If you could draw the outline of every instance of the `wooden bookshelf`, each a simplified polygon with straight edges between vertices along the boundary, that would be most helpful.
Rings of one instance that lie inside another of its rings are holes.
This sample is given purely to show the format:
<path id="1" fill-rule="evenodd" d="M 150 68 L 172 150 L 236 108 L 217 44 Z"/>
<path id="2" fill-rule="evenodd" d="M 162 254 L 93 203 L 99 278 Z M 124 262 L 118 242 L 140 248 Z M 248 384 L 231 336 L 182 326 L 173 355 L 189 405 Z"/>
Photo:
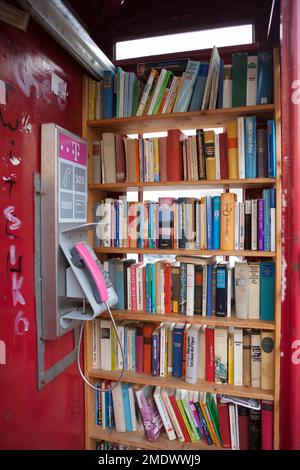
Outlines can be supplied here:
<path id="1" fill-rule="evenodd" d="M 131 254 L 148 254 L 171 255 L 192 255 L 205 256 L 203 255 L 212 256 L 235 256 L 252 257 L 256 258 L 261 257 L 273 258 L 276 257 L 276 252 L 268 251 L 240 250 L 199 250 L 177 249 L 159 249 L 139 248 L 117 247 L 103 247 L 99 248 L 94 248 L 95 253 L 100 255 L 105 253 L 118 254 L 124 253 Z"/>
<path id="2" fill-rule="evenodd" d="M 255 178 L 257 179 L 213 180 L 189 181 L 167 182 L 131 183 L 117 183 L 95 184 L 90 184 L 89 189 L 94 190 L 110 192 L 139 191 L 143 190 L 152 191 L 163 191 L 161 190 L 171 191 L 181 189 L 194 189 L 199 188 L 210 189 L 223 188 L 221 189 L 241 188 L 245 189 L 252 188 L 267 188 L 276 185 L 276 178 Z"/>
<path id="3" fill-rule="evenodd" d="M 184 450 L 229 450 L 227 449 L 221 449 L 215 446 L 216 445 L 209 446 L 202 441 L 198 441 L 195 443 L 187 442 L 181 442 L 177 440 L 170 441 L 164 434 L 158 440 L 153 442 L 147 440 L 144 433 L 142 432 L 121 433 L 114 430 L 101 429 L 100 427 L 95 426 L 90 429 L 90 437 L 97 441 L 97 440 L 101 440 L 122 445 L 149 450 L 177 450 L 175 451 Z"/>
<path id="4" fill-rule="evenodd" d="M 240 116 L 258 115 L 267 118 L 272 117 L 275 109 L 274 103 L 266 105 L 249 106 L 239 107 L 189 112 L 185 112 L 166 114 L 161 114 L 146 116 L 139 116 L 98 120 L 87 121 L 87 126 L 102 132 L 127 133 L 127 134 L 142 133 L 180 129 L 184 130 L 189 129 L 223 127 L 229 122 Z"/>
<path id="5" fill-rule="evenodd" d="M 259 388 L 238 386 L 234 385 L 211 383 L 200 379 L 196 384 L 187 384 L 183 378 L 165 377 L 155 377 L 151 375 L 126 371 L 120 381 L 125 382 L 146 385 L 160 386 L 172 388 L 177 388 L 195 391 L 199 390 L 206 392 L 216 393 L 239 397 L 249 397 L 254 399 L 273 400 L 274 396 L 273 391 L 263 390 Z M 117 381 L 121 371 L 109 371 L 92 369 L 89 373 L 89 378 Z"/>
<path id="6" fill-rule="evenodd" d="M 93 205 L 111 193 L 138 191 L 139 200 L 143 200 L 143 191 L 167 191 L 172 192 L 178 189 L 202 189 L 219 188 L 225 191 L 237 188 L 244 190 L 250 188 L 265 188 L 276 187 L 276 252 L 250 251 L 206 250 L 154 249 L 103 247 L 94 249 L 101 260 L 112 254 L 138 254 L 140 260 L 144 254 L 169 255 L 195 255 L 240 256 L 252 258 L 273 258 L 276 266 L 275 299 L 275 321 L 270 322 L 259 320 L 211 317 L 151 314 L 141 311 L 114 310 L 115 320 L 125 320 L 141 322 L 183 322 L 195 324 L 205 324 L 214 326 L 261 329 L 275 331 L 275 369 L 274 386 L 272 390 L 264 390 L 251 387 L 242 387 L 225 384 L 208 383 L 202 380 L 193 385 L 185 383 L 183 379 L 156 377 L 145 374 L 138 374 L 126 371 L 122 381 L 137 384 L 148 384 L 226 394 L 236 396 L 270 400 L 274 400 L 274 448 L 279 449 L 280 351 L 281 304 L 281 195 L 280 112 L 279 59 L 278 50 L 274 57 L 274 104 L 257 106 L 221 109 L 138 117 L 105 119 L 89 121 L 87 113 L 87 81 L 84 82 L 84 92 L 82 120 L 83 124 L 83 136 L 88 140 L 89 156 L 89 189 L 88 212 L 89 222 L 93 222 Z M 92 184 L 91 158 L 93 140 L 99 140 L 102 132 L 137 134 L 148 132 L 166 131 L 170 129 L 192 129 L 222 127 L 239 116 L 248 116 L 255 115 L 264 119 L 273 118 L 276 124 L 277 168 L 277 177 L 252 179 L 187 181 L 152 183 L 118 183 Z M 148 442 L 142 432 L 124 433 L 102 429 L 95 425 L 94 392 L 85 386 L 86 444 L 87 449 L 95 449 L 95 440 L 104 440 L 137 448 L 156 450 L 217 449 L 200 441 L 194 444 L 169 441 L 164 435 L 156 442 Z M 117 380 L 120 371 L 93 370 L 92 365 L 92 327 L 89 323 L 85 329 L 85 374 L 91 381 L 102 380 Z"/>
<path id="7" fill-rule="evenodd" d="M 158 314 L 152 314 L 148 312 L 121 310 L 113 310 L 114 318 L 119 321 L 124 320 L 150 323 L 159 323 L 167 321 L 177 323 L 184 323 L 198 325 L 207 325 L 225 327 L 247 328 L 254 329 L 275 330 L 275 322 L 251 319 L 240 319 L 235 317 L 199 316 L 190 316 L 175 314 L 166 314 L 162 315 Z M 109 318 L 109 315 L 105 313 L 101 316 L 104 318 Z"/>

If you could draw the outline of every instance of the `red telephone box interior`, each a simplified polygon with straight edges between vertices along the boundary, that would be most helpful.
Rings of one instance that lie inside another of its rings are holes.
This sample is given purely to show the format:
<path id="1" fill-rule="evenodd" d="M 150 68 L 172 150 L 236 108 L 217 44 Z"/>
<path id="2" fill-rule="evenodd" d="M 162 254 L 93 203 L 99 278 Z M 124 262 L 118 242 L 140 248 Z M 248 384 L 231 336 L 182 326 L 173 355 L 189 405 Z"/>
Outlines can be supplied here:
<path id="1" fill-rule="evenodd" d="M 0 367 L 1 387 L 0 414 L 0 448 L 5 449 L 84 449 L 84 390 L 83 383 L 74 364 L 40 391 L 37 387 L 37 353 L 34 280 L 34 196 L 33 176 L 40 170 L 41 123 L 53 122 L 81 136 L 82 76 L 85 71 L 66 50 L 31 18 L 26 32 L 0 21 L 0 79 L 7 84 L 6 106 L 0 106 L 0 138 L 1 204 L 0 319 L 1 324 L 0 333 L 1 355 Z M 119 40 L 165 33 L 180 32 L 214 26 L 253 22 L 255 30 L 255 41 L 262 47 L 279 44 L 279 23 L 281 6 L 285 30 L 285 59 L 289 61 L 288 29 L 291 22 L 298 33 L 297 46 L 299 50 L 299 1 L 276 2 L 269 34 L 268 30 L 273 0 L 245 2 L 237 0 L 164 1 L 154 0 L 145 7 L 145 3 L 137 0 L 74 0 L 66 2 L 102 50 L 110 59 L 114 60 L 114 43 Z M 56 341 L 47 343 L 45 353 L 45 363 L 48 368 L 73 348 L 73 335 L 69 334 Z M 65 103 L 50 92 L 50 78 L 53 71 L 67 82 L 68 95 Z M 294 426 L 294 448 L 300 448 L 299 424 Z M 282 445 L 289 448 L 288 431 L 282 439 Z M 284 371 L 282 376 L 287 376 L 289 362 L 283 358 Z M 289 333 L 284 329 L 283 336 L 287 345 Z M 285 303 L 283 314 L 288 311 L 289 304 Z M 286 87 L 289 83 L 289 77 L 285 76 Z M 15 2 L 6 0 L 10 4 L 19 5 Z M 294 66 L 299 68 L 299 63 L 293 62 Z M 290 16 L 294 7 L 294 17 Z"/>

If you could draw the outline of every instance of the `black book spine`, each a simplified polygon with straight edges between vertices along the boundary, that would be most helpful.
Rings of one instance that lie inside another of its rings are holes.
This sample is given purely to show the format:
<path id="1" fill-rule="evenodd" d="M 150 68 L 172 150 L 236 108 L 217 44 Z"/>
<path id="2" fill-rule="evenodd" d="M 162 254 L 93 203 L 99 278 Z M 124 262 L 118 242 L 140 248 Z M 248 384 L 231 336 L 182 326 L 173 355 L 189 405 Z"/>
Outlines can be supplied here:
<path id="1" fill-rule="evenodd" d="M 267 178 L 268 176 L 268 165 L 267 150 L 268 152 L 267 143 L 267 129 L 263 128 L 261 128 L 257 130 L 257 170 L 258 178 Z"/>
<path id="2" fill-rule="evenodd" d="M 202 308 L 203 288 L 203 267 L 201 266 L 196 265 L 195 268 L 195 278 L 194 299 L 194 315 L 202 315 Z"/>
<path id="3" fill-rule="evenodd" d="M 226 265 L 219 264 L 218 266 L 217 264 L 216 281 L 216 316 L 225 317 L 227 314 L 227 276 Z"/>
<path id="4" fill-rule="evenodd" d="M 250 449 L 253 450 L 261 450 L 261 411 L 252 409 L 250 411 Z"/>
<path id="5" fill-rule="evenodd" d="M 244 249 L 247 250 L 251 250 L 251 200 L 246 200 L 245 203 L 245 240 Z"/>

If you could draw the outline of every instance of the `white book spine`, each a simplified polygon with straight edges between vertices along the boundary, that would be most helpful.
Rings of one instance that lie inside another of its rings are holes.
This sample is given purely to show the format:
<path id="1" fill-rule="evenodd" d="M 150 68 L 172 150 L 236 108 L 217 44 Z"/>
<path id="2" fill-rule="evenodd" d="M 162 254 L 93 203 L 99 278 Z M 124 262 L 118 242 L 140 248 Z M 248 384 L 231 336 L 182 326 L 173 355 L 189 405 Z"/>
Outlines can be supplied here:
<path id="1" fill-rule="evenodd" d="M 228 268 L 227 273 L 227 317 L 231 317 L 231 308 L 232 290 L 232 268 Z"/>
<path id="2" fill-rule="evenodd" d="M 249 294 L 248 317 L 252 319 L 260 319 L 260 266 L 259 262 L 249 262 L 248 266 L 249 270 Z"/>
<path id="3" fill-rule="evenodd" d="M 224 65 L 224 70 L 223 91 L 223 108 L 231 108 L 232 106 L 232 65 Z"/>
<path id="4" fill-rule="evenodd" d="M 271 221 L 271 251 L 275 252 L 276 248 L 276 208 L 272 208 L 270 209 Z"/>
<path id="5" fill-rule="evenodd" d="M 161 329 L 160 330 L 160 375 L 161 377 L 165 377 L 166 376 L 165 371 L 166 373 L 166 365 L 165 361 L 166 351 L 166 330 L 165 325 L 162 325 Z"/>
<path id="6" fill-rule="evenodd" d="M 194 384 L 197 382 L 199 375 L 199 335 L 200 337 L 199 327 L 195 325 L 195 326 L 192 325 L 189 329 L 187 334 L 186 343 L 186 374 L 185 381 L 188 383 Z"/>
<path id="7" fill-rule="evenodd" d="M 103 232 L 104 239 L 103 237 L 103 246 L 106 247 L 111 247 L 112 231 L 112 199 L 107 199 L 106 198 L 104 207 L 105 213 L 103 221 L 104 225 Z"/>
<path id="8" fill-rule="evenodd" d="M 142 96 L 139 103 L 138 109 L 136 114 L 137 116 L 141 116 L 143 114 L 147 100 L 148 96 L 153 85 L 153 82 L 156 76 L 157 76 L 157 72 L 153 70 L 152 70 L 150 74 L 147 82 L 145 86 L 143 91 Z"/>
<path id="9" fill-rule="evenodd" d="M 131 300 L 131 267 L 130 265 L 127 269 L 127 302 L 128 310 L 130 310 L 132 309 Z"/>
<path id="10" fill-rule="evenodd" d="M 240 203 L 239 206 L 239 250 L 244 250 L 245 236 L 245 205 L 244 203 Z"/>
<path id="11" fill-rule="evenodd" d="M 215 161 L 216 169 L 216 178 L 217 180 L 221 179 L 220 164 L 220 153 L 219 138 L 219 134 L 215 133 L 215 155 L 216 163 Z"/>
<path id="12" fill-rule="evenodd" d="M 117 367 L 118 369 L 122 369 L 123 365 L 123 358 L 120 346 L 118 340 L 117 342 Z M 118 325 L 117 327 L 118 335 L 122 346 L 123 352 L 124 350 L 124 326 L 122 325 Z"/>
<path id="13" fill-rule="evenodd" d="M 92 354 L 93 359 L 92 364 L 93 368 L 97 369 L 101 367 L 100 352 L 100 321 L 99 319 L 95 319 L 92 324 L 92 328 L 93 346 L 93 356 Z"/>
<path id="14" fill-rule="evenodd" d="M 238 131 L 238 158 L 239 176 L 240 180 L 245 178 L 245 152 L 244 131 L 244 118 L 242 117 L 238 117 L 237 119 Z"/>
<path id="15" fill-rule="evenodd" d="M 135 407 L 135 403 L 133 390 L 132 386 L 129 386 L 128 389 L 129 398 L 130 408 L 131 417 L 132 425 L 132 432 L 137 431 L 137 421 Z"/>
<path id="16" fill-rule="evenodd" d="M 114 410 L 115 422 L 116 431 L 119 432 L 126 432 L 126 428 L 125 417 L 123 401 L 122 384 L 120 383 L 114 387 L 112 391 L 113 406 Z M 113 381 L 111 384 L 113 385 Z M 103 395 L 105 395 L 104 392 Z"/>
<path id="17" fill-rule="evenodd" d="M 130 333 L 130 329 L 131 328 L 127 327 L 125 329 L 126 340 L 127 350 L 127 370 L 130 371 L 132 370 L 132 345 Z"/>
<path id="18" fill-rule="evenodd" d="M 228 358 L 227 356 L 228 352 L 227 342 L 228 338 L 228 330 L 225 328 L 214 328 L 214 340 L 215 362 L 215 383 L 227 383 Z"/>
<path id="19" fill-rule="evenodd" d="M 257 56 L 248 56 L 247 61 L 247 84 L 246 105 L 248 106 L 252 106 L 256 105 L 257 82 Z"/>
<path id="20" fill-rule="evenodd" d="M 235 290 L 236 312 L 236 317 L 239 318 L 244 318 L 244 319 L 248 318 L 248 305 L 249 285 L 248 276 L 249 278 L 248 267 L 247 262 L 235 262 Z"/>
<path id="21" fill-rule="evenodd" d="M 238 328 L 234 329 L 234 385 L 242 386 L 243 384 L 243 330 L 241 329 L 236 329 Z"/>
<path id="22" fill-rule="evenodd" d="M 98 156 L 98 154 L 92 156 L 92 178 L 93 184 L 97 184 L 101 183 L 101 166 L 100 153 Z"/>
<path id="23" fill-rule="evenodd" d="M 179 441 L 184 442 L 185 440 L 183 435 L 179 424 L 175 413 L 172 405 L 170 401 L 169 396 L 167 389 L 163 388 L 161 390 L 161 396 L 162 398 L 170 418 Z"/>
<path id="24" fill-rule="evenodd" d="M 193 264 L 187 264 L 187 298 L 186 315 L 189 316 L 193 316 L 194 314 L 194 294 L 195 272 L 195 268 Z"/>
<path id="25" fill-rule="evenodd" d="M 236 426 L 235 409 L 235 405 L 233 404 L 229 404 L 229 419 L 230 427 L 231 445 L 231 449 L 234 450 L 238 450 L 237 443 L 237 431 Z"/>
<path id="26" fill-rule="evenodd" d="M 257 201 L 258 200 L 255 199 L 251 200 L 251 202 L 252 207 L 251 208 L 251 249 L 256 251 L 257 249 Z"/>
<path id="27" fill-rule="evenodd" d="M 261 388 L 261 335 L 259 330 L 252 330 L 251 339 L 251 386 Z"/>
<path id="28" fill-rule="evenodd" d="M 172 94 L 174 91 L 175 86 L 177 81 L 177 77 L 175 75 L 172 80 L 171 85 L 169 89 L 168 95 L 166 100 L 162 109 L 162 114 L 165 114 L 169 105 Z"/>
<path id="29" fill-rule="evenodd" d="M 203 268 L 203 287 L 202 306 L 202 316 L 206 316 L 207 310 L 207 265 L 204 265 Z"/>
<path id="30" fill-rule="evenodd" d="M 239 206 L 239 202 L 235 202 L 235 221 L 234 236 L 235 250 L 239 250 L 239 241 L 240 225 Z"/>
<path id="31" fill-rule="evenodd" d="M 157 82 L 155 88 L 147 114 L 149 115 L 153 114 L 153 111 L 162 85 L 167 71 L 166 69 L 161 69 L 161 71 Z"/>
<path id="32" fill-rule="evenodd" d="M 166 432 L 168 436 L 169 440 L 175 440 L 176 436 L 169 416 L 166 408 L 160 394 L 161 387 L 156 387 L 153 396 L 163 423 Z"/>
<path id="33" fill-rule="evenodd" d="M 136 281 L 137 305 L 137 310 L 143 310 L 143 271 L 142 267 L 138 267 L 136 270 Z"/>
<path id="34" fill-rule="evenodd" d="M 101 320 L 100 323 L 100 332 L 101 336 L 100 340 L 101 346 L 101 350 L 100 354 L 101 358 L 101 369 L 111 371 L 111 331 L 112 325 L 110 321 L 105 320 Z"/>

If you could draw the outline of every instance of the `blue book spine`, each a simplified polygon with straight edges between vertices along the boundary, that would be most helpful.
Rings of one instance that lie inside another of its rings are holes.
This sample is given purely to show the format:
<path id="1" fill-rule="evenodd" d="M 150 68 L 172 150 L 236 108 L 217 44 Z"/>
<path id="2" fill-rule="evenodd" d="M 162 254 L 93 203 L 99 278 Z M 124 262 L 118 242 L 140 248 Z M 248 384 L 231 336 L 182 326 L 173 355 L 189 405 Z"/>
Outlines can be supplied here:
<path id="1" fill-rule="evenodd" d="M 128 389 L 128 385 L 129 384 L 126 383 L 122 384 L 122 390 L 123 400 L 124 412 L 125 418 L 126 432 L 131 432 L 133 431 L 132 426 L 131 413 L 130 406 L 129 393 Z"/>
<path id="2" fill-rule="evenodd" d="M 206 208 L 207 228 L 207 249 L 209 250 L 213 249 L 213 234 L 212 229 L 213 229 L 212 225 L 213 221 L 212 208 L 212 196 L 206 196 Z"/>
<path id="3" fill-rule="evenodd" d="M 268 189 L 264 189 L 263 191 L 264 207 L 264 250 L 266 251 L 270 251 L 271 249 L 271 217 L 270 194 L 270 190 Z"/>
<path id="4" fill-rule="evenodd" d="M 108 400 L 109 418 L 109 427 L 111 430 L 115 428 L 114 414 L 113 403 L 112 395 L 112 391 L 110 390 L 111 391 L 107 392 L 108 396 Z"/>
<path id="5" fill-rule="evenodd" d="M 130 76 L 128 72 L 125 72 L 124 83 L 124 91 L 123 106 L 123 110 L 124 114 L 123 115 L 124 117 L 128 117 L 128 104 L 129 86 Z"/>
<path id="6" fill-rule="evenodd" d="M 179 92 L 178 98 L 175 105 L 174 112 L 186 112 L 189 108 L 194 86 L 199 73 L 200 61 L 195 61 L 189 60 L 187 66 L 184 77 L 183 77 L 181 86 Z"/>
<path id="7" fill-rule="evenodd" d="M 119 203 L 115 201 L 114 205 L 116 217 L 116 234 L 114 242 L 114 246 L 116 247 L 120 247 L 120 210 Z"/>
<path id="8" fill-rule="evenodd" d="M 268 138 L 267 143 L 268 155 L 267 153 L 268 173 L 268 177 L 276 177 L 276 135 L 275 124 L 274 120 L 268 120 L 267 123 L 267 136 Z"/>
<path id="9" fill-rule="evenodd" d="M 258 51 L 258 65 L 257 88 L 257 99 L 256 101 L 257 105 L 266 104 L 271 104 L 273 99 L 273 57 L 272 52 Z"/>
<path id="10" fill-rule="evenodd" d="M 220 249 L 220 217 L 221 197 L 219 196 L 214 196 L 213 199 L 213 249 Z"/>
<path id="11" fill-rule="evenodd" d="M 155 265 L 153 262 L 151 265 L 151 311 L 152 313 L 156 313 L 156 284 L 155 269 Z"/>
<path id="12" fill-rule="evenodd" d="M 104 394 L 104 414 L 103 412 L 104 420 L 104 429 L 107 429 L 109 426 L 109 407 L 108 394 L 106 391 Z"/>
<path id="13" fill-rule="evenodd" d="M 223 316 L 223 317 L 227 315 L 227 277 L 226 266 L 224 265 L 217 265 L 216 282 L 216 315 L 219 316 Z"/>
<path id="14" fill-rule="evenodd" d="M 99 424 L 98 419 L 98 392 L 99 394 L 98 390 L 96 390 L 94 391 L 95 407 L 95 424 L 97 425 Z M 95 383 L 95 387 L 96 386 L 100 385 L 97 383 L 99 382 Z"/>
<path id="15" fill-rule="evenodd" d="M 178 378 L 182 377 L 182 368 L 183 350 L 184 328 L 180 327 L 176 327 L 176 324 L 173 331 L 173 345 L 172 349 L 173 367 L 172 374 L 173 376 Z"/>
<path id="16" fill-rule="evenodd" d="M 202 411 L 199 403 L 197 402 L 195 402 L 195 407 L 200 420 L 202 425 L 202 428 L 204 432 L 206 440 L 208 445 L 212 445 L 213 443 L 209 432 L 208 429 L 206 421 L 202 413 Z"/>
<path id="17" fill-rule="evenodd" d="M 131 334 L 132 345 L 131 343 L 132 357 L 132 365 L 134 373 L 136 370 L 136 330 L 135 332 L 132 336 Z"/>
<path id="18" fill-rule="evenodd" d="M 273 262 L 261 262 L 260 267 L 260 320 L 274 320 L 274 302 L 275 270 L 275 266 Z"/>
<path id="19" fill-rule="evenodd" d="M 213 267 L 210 263 L 207 267 L 207 316 L 212 316 L 212 271 Z"/>
<path id="20" fill-rule="evenodd" d="M 111 71 L 106 70 L 108 71 L 104 71 L 103 76 L 103 118 L 105 119 L 109 119 L 113 117 L 113 101 L 114 79 L 114 73 Z"/>
<path id="21" fill-rule="evenodd" d="M 224 66 L 224 61 L 222 58 L 220 61 L 220 69 L 219 76 L 218 91 L 217 104 L 217 108 L 223 108 L 223 84 Z"/>
<path id="22" fill-rule="evenodd" d="M 158 376 L 159 374 L 160 354 L 160 335 L 155 332 L 152 335 L 152 362 L 151 360 L 152 368 L 152 375 L 154 376 Z"/>
<path id="23" fill-rule="evenodd" d="M 204 93 L 207 78 L 209 66 L 209 64 L 205 62 L 201 62 L 200 64 L 199 73 L 194 88 L 189 109 L 189 111 L 196 111 L 201 109 Z"/>
<path id="24" fill-rule="evenodd" d="M 273 188 L 271 188 L 270 191 L 270 205 L 271 209 L 274 208 L 276 208 L 276 190 Z"/>
<path id="25" fill-rule="evenodd" d="M 249 116 L 244 118 L 245 145 L 245 178 L 257 178 L 257 151 L 256 128 L 256 116 Z"/>

